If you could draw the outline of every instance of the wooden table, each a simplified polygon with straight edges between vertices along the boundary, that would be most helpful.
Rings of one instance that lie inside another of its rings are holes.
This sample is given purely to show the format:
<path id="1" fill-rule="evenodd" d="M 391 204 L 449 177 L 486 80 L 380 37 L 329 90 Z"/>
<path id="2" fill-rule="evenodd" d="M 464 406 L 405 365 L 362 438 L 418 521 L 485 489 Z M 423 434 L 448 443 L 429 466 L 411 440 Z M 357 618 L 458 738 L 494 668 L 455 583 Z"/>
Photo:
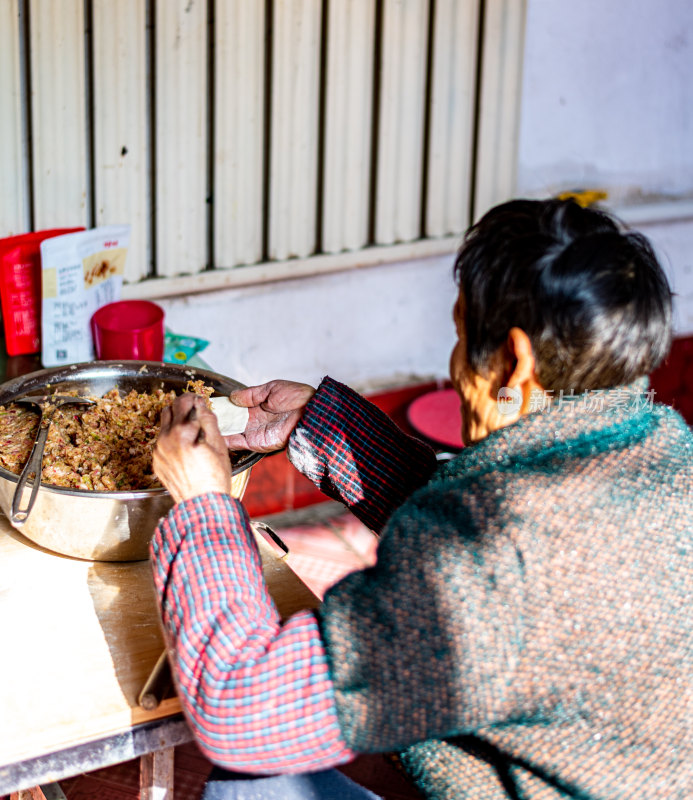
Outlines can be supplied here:
<path id="1" fill-rule="evenodd" d="M 81 561 L 53 554 L 28 541 L 0 514 L 0 791 L 1 796 L 137 757 L 147 756 L 141 768 L 142 798 L 169 798 L 172 769 L 172 747 L 192 739 L 176 696 L 170 697 L 149 712 L 138 705 L 138 696 L 163 650 L 163 645 L 149 562 L 114 563 Z M 265 579 L 283 617 L 300 608 L 314 607 L 319 601 L 258 532 Z"/>

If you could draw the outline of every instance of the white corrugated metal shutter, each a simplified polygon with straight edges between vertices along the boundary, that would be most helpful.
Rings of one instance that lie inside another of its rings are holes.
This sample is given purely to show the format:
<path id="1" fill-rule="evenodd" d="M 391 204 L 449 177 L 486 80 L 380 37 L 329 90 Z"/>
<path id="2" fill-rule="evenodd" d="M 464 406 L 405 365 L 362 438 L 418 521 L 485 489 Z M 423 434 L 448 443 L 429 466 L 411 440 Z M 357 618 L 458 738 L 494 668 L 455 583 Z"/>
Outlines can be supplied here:
<path id="1" fill-rule="evenodd" d="M 53 0 L 47 3 L 40 0 L 32 0 L 30 4 L 30 35 L 32 154 L 34 184 L 33 189 L 33 216 L 35 229 L 89 224 L 89 195 L 88 174 L 89 154 L 87 138 L 86 85 L 84 37 L 84 0 Z"/>
<path id="2" fill-rule="evenodd" d="M 269 257 L 274 260 L 308 256 L 314 251 L 316 239 L 316 200 L 317 178 L 318 106 L 320 79 L 320 41 L 322 6 L 321 0 L 275 0 L 272 24 L 272 56 L 269 187 Z"/>
<path id="3" fill-rule="evenodd" d="M 515 188 L 516 157 L 522 78 L 521 70 L 526 6 L 513 0 L 486 0 L 480 81 L 476 191 L 474 205 L 476 217 L 495 204 L 512 196 Z"/>
<path id="4" fill-rule="evenodd" d="M 168 0 L 155 4 L 154 136 L 155 174 L 155 221 L 156 273 L 162 276 L 199 271 L 207 267 L 208 251 L 208 183 L 207 160 L 208 137 L 207 116 L 207 7 L 204 2 L 187 0 Z"/>
<path id="5" fill-rule="evenodd" d="M 25 135 L 22 123 L 22 83 L 20 57 L 21 25 L 17 0 L 8 0 L 0 4 L 0 143 L 0 171 L 3 187 L 0 193 L 0 218 L 3 222 L 0 236 L 21 233 L 29 228 L 29 192 L 28 169 L 24 148 Z"/>
<path id="6" fill-rule="evenodd" d="M 151 294 L 221 286 L 230 268 L 246 266 L 262 279 L 271 270 L 286 277 L 308 258 L 320 270 L 403 257 L 452 247 L 476 212 L 512 193 L 525 0 L 117 0 L 4 0 L 0 7 L 0 160 L 5 188 L 0 204 L 0 236 L 53 226 L 131 223 L 132 241 L 126 276 L 131 285 L 150 277 L 170 279 L 145 283 Z"/>
<path id="7" fill-rule="evenodd" d="M 215 6 L 214 121 L 214 264 L 227 265 L 259 263 L 263 256 L 263 168 L 265 152 L 265 7 L 264 3 L 235 0 L 231 2 L 217 2 Z"/>
<path id="8" fill-rule="evenodd" d="M 128 221 L 132 227 L 125 276 L 128 281 L 137 281 L 148 276 L 152 259 L 151 214 L 149 107 L 146 76 L 148 72 L 147 21 L 147 5 L 145 0 L 93 0 L 92 37 L 94 188 L 94 221 L 97 226 Z"/>
<path id="9" fill-rule="evenodd" d="M 377 162 L 377 179 L 375 213 L 375 239 L 378 244 L 389 244 L 416 239 L 420 234 L 420 215 L 423 173 L 424 104 L 426 71 L 426 47 L 428 23 L 428 3 L 423 0 L 385 0 L 383 8 L 383 26 Z"/>
<path id="10" fill-rule="evenodd" d="M 426 236 L 440 236 L 457 233 L 465 229 L 470 219 L 471 198 L 469 177 L 473 173 L 474 121 L 479 18 L 479 8 L 476 2 L 453 0 L 436 0 L 433 32 L 430 102 L 430 123 L 426 204 L 425 232 Z"/>
<path id="11" fill-rule="evenodd" d="M 327 57 L 325 84 L 325 137 L 323 167 L 324 177 L 322 201 L 322 251 L 331 253 L 362 248 L 368 243 L 370 206 L 375 17 L 376 0 L 344 0 L 329 6 L 326 49 Z"/>

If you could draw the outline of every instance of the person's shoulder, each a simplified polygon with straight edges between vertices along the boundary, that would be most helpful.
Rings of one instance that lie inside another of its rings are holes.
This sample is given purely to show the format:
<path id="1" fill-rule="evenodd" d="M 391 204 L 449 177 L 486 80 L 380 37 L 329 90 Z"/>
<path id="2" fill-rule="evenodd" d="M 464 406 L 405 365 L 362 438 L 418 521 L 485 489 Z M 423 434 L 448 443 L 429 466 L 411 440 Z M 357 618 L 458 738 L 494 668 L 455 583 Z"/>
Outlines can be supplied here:
<path id="1" fill-rule="evenodd" d="M 445 532 L 476 527 L 481 507 L 489 515 L 500 512 L 498 506 L 503 500 L 507 488 L 506 477 L 502 471 L 494 469 L 492 464 L 477 463 L 469 457 L 469 452 L 463 451 L 454 458 L 439 467 L 428 482 L 414 492 L 394 514 L 391 520 L 409 536 L 420 536 L 424 538 L 445 536 Z"/>
<path id="2" fill-rule="evenodd" d="M 652 436 L 660 447 L 667 447 L 679 451 L 682 456 L 686 456 L 689 461 L 693 458 L 693 429 L 676 409 L 664 404 L 655 404 L 652 408 Z"/>
<path id="3" fill-rule="evenodd" d="M 669 405 L 662 403 L 653 403 L 652 410 L 653 415 L 656 419 L 661 421 L 684 434 L 688 438 L 693 437 L 693 429 L 686 421 L 677 409 Z"/>

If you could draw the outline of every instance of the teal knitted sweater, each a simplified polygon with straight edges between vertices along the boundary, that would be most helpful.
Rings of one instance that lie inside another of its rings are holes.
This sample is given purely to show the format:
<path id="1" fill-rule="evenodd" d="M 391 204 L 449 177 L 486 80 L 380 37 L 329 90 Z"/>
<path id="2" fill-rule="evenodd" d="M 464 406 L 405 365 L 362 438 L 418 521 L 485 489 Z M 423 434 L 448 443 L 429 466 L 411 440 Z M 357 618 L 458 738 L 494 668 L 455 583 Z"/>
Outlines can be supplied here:
<path id="1" fill-rule="evenodd" d="M 439 799 L 554 798 L 673 800 L 693 797 L 692 661 L 693 657 L 693 559 L 692 492 L 693 436 L 681 418 L 668 407 L 630 402 L 636 396 L 621 388 L 603 394 L 600 405 L 575 401 L 527 416 L 461 452 L 397 508 L 384 529 L 375 567 L 348 576 L 327 593 L 320 614 L 344 739 L 356 752 L 399 751 L 402 763 L 426 797 Z M 348 453 L 349 436 L 364 436 L 355 429 L 344 434 L 341 449 Z"/>

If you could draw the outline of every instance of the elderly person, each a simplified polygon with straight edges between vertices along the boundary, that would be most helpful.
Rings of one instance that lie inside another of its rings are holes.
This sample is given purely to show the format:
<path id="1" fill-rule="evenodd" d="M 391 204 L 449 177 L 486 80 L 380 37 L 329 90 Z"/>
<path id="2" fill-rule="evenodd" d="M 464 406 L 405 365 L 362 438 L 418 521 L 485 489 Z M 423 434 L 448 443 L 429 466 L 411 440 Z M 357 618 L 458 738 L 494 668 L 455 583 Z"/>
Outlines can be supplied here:
<path id="1" fill-rule="evenodd" d="M 363 753 L 394 752 L 422 794 L 429 798 L 615 798 L 667 800 L 692 796 L 693 740 L 690 715 L 693 576 L 691 501 L 693 436 L 674 410 L 653 403 L 645 377 L 664 358 L 670 343 L 671 290 L 645 238 L 622 230 L 606 215 L 568 201 L 512 201 L 489 211 L 466 235 L 454 268 L 460 292 L 453 310 L 458 338 L 450 360 L 451 380 L 461 399 L 465 450 L 441 467 L 425 444 L 403 434 L 389 419 L 357 394 L 327 377 L 317 389 L 280 380 L 238 392 L 231 399 L 250 410 L 246 433 L 222 439 L 212 415 L 194 396 L 182 396 L 164 416 L 154 459 L 155 470 L 177 503 L 155 534 L 151 551 L 166 637 L 183 707 L 203 750 L 212 761 L 236 773 L 332 775 L 330 768 Z M 286 447 L 290 462 L 381 536 L 376 566 L 348 576 L 328 591 L 319 610 L 297 613 L 282 623 L 263 582 L 259 559 L 243 504 L 230 496 L 228 447 L 269 451 Z M 236 797 L 238 775 L 219 773 L 206 790 L 209 797 Z M 274 797 L 271 777 L 256 782 L 257 797 Z M 298 788 L 294 797 L 350 796 L 319 787 L 313 795 Z"/>

